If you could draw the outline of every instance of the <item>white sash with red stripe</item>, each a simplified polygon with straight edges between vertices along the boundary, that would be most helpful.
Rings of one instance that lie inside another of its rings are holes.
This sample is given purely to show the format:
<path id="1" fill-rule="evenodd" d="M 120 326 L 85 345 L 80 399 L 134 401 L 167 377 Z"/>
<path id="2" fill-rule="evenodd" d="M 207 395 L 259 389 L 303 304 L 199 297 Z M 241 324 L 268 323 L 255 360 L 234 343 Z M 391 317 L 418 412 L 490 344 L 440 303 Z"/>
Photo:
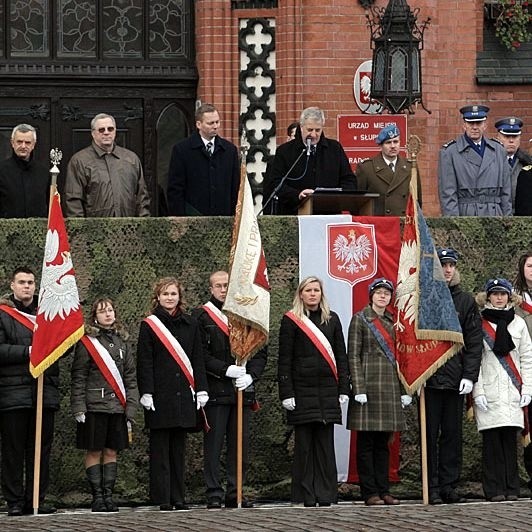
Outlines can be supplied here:
<path id="1" fill-rule="evenodd" d="M 21 311 L 14 307 L 9 306 L 4 304 L 5 305 L 0 305 L 0 309 L 8 314 L 16 320 L 21 324 L 26 327 L 33 332 L 35 326 L 36 320 L 36 316 L 31 314 L 25 313 Z"/>
<path id="2" fill-rule="evenodd" d="M 109 352 L 96 337 L 85 335 L 81 338 L 81 341 L 96 364 L 102 374 L 115 393 L 123 406 L 125 407 L 126 403 L 126 392 L 122 377 L 114 360 Z"/>
<path id="3" fill-rule="evenodd" d="M 229 336 L 228 317 L 210 301 L 202 306 L 209 316 L 224 333 L 225 335 Z"/>
<path id="4" fill-rule="evenodd" d="M 171 333 L 168 329 L 160 320 L 156 315 L 150 315 L 143 320 L 150 326 L 150 327 L 173 358 L 180 367 L 190 386 L 194 398 L 195 396 L 195 385 L 193 373 L 193 370 L 190 359 L 176 338 Z"/>
<path id="5" fill-rule="evenodd" d="M 284 314 L 293 321 L 308 337 L 323 357 L 330 367 L 337 382 L 338 380 L 338 376 L 336 362 L 333 349 L 328 339 L 318 327 L 307 317 L 300 318 L 291 311 Z"/>

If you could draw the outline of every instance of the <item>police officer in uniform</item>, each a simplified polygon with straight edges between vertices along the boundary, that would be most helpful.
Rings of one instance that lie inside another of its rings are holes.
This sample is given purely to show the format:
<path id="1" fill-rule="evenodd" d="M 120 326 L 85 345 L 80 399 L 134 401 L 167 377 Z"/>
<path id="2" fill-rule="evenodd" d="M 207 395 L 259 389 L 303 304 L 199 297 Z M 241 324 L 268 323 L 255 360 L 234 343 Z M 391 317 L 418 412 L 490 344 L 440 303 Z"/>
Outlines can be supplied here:
<path id="1" fill-rule="evenodd" d="M 512 206 L 515 214 L 516 191 L 518 178 L 523 168 L 532 164 L 532 158 L 525 151 L 520 148 L 521 137 L 522 133 L 523 121 L 516 117 L 507 117 L 499 120 L 494 124 L 498 132 L 496 139 L 503 145 L 507 153 L 507 159 L 511 169 L 512 197 Z"/>
<path id="2" fill-rule="evenodd" d="M 470 105 L 461 108 L 464 133 L 455 139 L 443 145 L 440 151 L 438 172 L 440 204 L 443 216 L 499 216 L 512 214 L 510 164 L 508 164 L 506 151 L 500 143 L 484 136 L 489 108 L 483 105 Z"/>

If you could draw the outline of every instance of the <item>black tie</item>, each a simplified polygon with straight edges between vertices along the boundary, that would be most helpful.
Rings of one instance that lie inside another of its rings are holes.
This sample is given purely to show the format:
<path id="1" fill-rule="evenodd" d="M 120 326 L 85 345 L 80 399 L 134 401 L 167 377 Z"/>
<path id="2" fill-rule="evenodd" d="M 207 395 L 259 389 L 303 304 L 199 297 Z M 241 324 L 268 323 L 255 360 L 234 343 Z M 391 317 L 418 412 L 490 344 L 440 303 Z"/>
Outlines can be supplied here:
<path id="1" fill-rule="evenodd" d="M 393 173 L 395 173 L 395 166 L 393 162 L 391 162 L 390 161 L 389 166 Z"/>
<path id="2" fill-rule="evenodd" d="M 210 157 L 213 153 L 213 144 L 210 140 L 206 145 L 207 151 Z"/>
<path id="3" fill-rule="evenodd" d="M 508 162 L 512 168 L 514 165 L 514 158 L 515 157 L 512 156 L 508 157 Z"/>

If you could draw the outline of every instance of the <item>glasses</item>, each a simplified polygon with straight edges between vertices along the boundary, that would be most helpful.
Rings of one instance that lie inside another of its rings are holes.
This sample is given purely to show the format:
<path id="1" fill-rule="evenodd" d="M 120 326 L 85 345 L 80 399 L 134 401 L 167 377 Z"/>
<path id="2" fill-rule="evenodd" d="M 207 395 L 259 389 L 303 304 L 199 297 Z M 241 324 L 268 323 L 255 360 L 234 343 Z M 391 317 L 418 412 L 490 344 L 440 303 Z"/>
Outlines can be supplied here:
<path id="1" fill-rule="evenodd" d="M 111 126 L 109 127 L 101 127 L 96 130 L 101 134 L 105 133 L 106 131 L 111 133 L 115 131 L 115 127 Z"/>

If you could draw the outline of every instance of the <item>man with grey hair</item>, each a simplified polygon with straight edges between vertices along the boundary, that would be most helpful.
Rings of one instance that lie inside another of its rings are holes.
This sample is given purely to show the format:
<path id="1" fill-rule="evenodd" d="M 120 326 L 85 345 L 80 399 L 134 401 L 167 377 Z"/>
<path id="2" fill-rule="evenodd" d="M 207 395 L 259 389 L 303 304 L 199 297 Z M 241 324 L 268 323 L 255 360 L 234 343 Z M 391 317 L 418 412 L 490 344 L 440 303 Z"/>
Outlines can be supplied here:
<path id="1" fill-rule="evenodd" d="M 91 145 L 75 153 L 68 163 L 65 187 L 65 215 L 72 217 L 122 217 L 149 216 L 149 196 L 140 160 L 134 152 L 115 144 L 116 132 L 116 121 L 111 115 L 100 113 L 91 120 L 91 129 L 92 141 Z"/>
<path id="2" fill-rule="evenodd" d="M 37 137 L 35 128 L 28 124 L 20 124 L 14 127 L 11 137 L 12 156 L 0 163 L 0 218 L 18 218 L 47 217 L 50 180 L 49 172 L 46 167 L 34 160 L 33 152 L 36 145 Z"/>
<path id="3" fill-rule="evenodd" d="M 351 170 L 347 156 L 339 142 L 325 137 L 323 130 L 325 122 L 324 112 L 319 107 L 309 107 L 302 111 L 294 140 L 279 146 L 272 164 L 271 177 L 275 188 L 281 183 L 283 177 L 287 176 L 273 201 L 278 201 L 278 209 L 273 209 L 278 214 L 297 214 L 298 205 L 317 188 L 341 188 L 345 190 L 356 190 L 356 178 Z"/>

